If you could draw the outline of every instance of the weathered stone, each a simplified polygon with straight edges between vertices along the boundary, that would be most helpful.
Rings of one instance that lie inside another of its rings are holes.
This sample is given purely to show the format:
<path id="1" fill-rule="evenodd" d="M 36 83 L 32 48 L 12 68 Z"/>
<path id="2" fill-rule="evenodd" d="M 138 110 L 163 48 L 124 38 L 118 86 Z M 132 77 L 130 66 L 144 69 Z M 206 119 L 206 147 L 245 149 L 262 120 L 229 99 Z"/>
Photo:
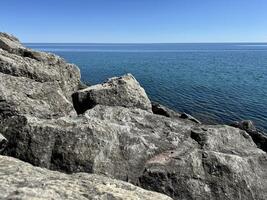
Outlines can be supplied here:
<path id="1" fill-rule="evenodd" d="M 0 32 L 0 48 L 5 50 L 9 52 L 9 53 L 22 54 L 22 53 L 25 49 L 22 45 L 17 38 L 12 35 L 8 35 L 10 34 Z"/>
<path id="2" fill-rule="evenodd" d="M 139 109 L 104 106 L 99 105 L 87 111 L 83 116 L 72 118 L 65 117 L 51 120 L 42 120 L 28 116 L 22 119 L 14 119 L 14 123 L 7 124 L 10 128 L 6 128 L 5 136 L 9 141 L 5 154 L 16 157 L 36 165 L 56 170 L 68 172 L 86 172 L 100 174 L 133 183 L 146 189 L 164 193 L 175 199 L 266 199 L 267 191 L 267 160 L 266 153 L 257 148 L 249 135 L 244 131 L 232 127 L 218 125 L 214 126 L 194 125 L 184 120 L 173 119 L 161 116 Z"/>
<path id="3" fill-rule="evenodd" d="M 68 172 L 85 172 L 103 174 L 123 180 L 127 180 L 136 183 L 143 170 L 144 164 L 150 157 L 163 151 L 176 148 L 185 140 L 190 139 L 190 128 L 193 124 L 182 121 L 172 121 L 168 118 L 162 117 L 140 109 L 117 107 L 111 107 L 98 105 L 92 109 L 87 111 L 84 116 L 80 116 L 75 118 L 62 118 L 50 120 L 41 120 L 37 118 L 28 116 L 13 118 L 8 121 L 4 124 L 2 129 L 6 130 L 3 134 L 9 141 L 9 145 L 6 149 L 5 154 L 31 163 L 35 165 L 52 169 Z"/>
<path id="4" fill-rule="evenodd" d="M 151 109 L 151 103 L 146 94 L 144 90 L 139 84 L 136 80 L 130 73 L 121 77 L 115 77 L 110 79 L 106 82 L 102 84 L 95 85 L 79 91 L 73 94 L 73 100 L 74 106 L 78 114 L 84 113 L 87 110 L 92 108 L 96 105 L 100 104 L 101 105 L 115 106 L 132 107 L 138 108 L 150 111 Z"/>
<path id="5" fill-rule="evenodd" d="M 42 83 L 23 77 L 16 77 L 0 73 L 0 83 L 1 81 L 0 90 L 0 116 L 3 115 L 7 117 L 8 115 L 11 116 L 15 114 L 28 114 L 42 118 L 50 118 L 63 116 L 68 115 L 74 115 L 75 111 L 71 103 L 64 95 L 58 83 L 52 82 L 48 82 Z"/>
<path id="6" fill-rule="evenodd" d="M 61 87 L 61 88 L 68 99 L 71 99 L 71 94 L 76 91 L 80 82 L 80 74 L 79 70 L 75 65 L 66 63 L 62 58 L 53 54 L 35 51 L 30 49 L 25 48 L 19 41 L 18 39 L 13 36 L 9 35 L 5 33 L 0 33 L 0 72 L 5 74 L 9 74 L 13 76 L 25 77 L 34 80 L 38 82 L 57 82 Z"/>
<path id="7" fill-rule="evenodd" d="M 156 199 L 161 200 L 171 200 L 171 198 L 155 192 L 150 192 L 132 185 L 128 183 L 108 178 L 103 176 L 81 173 L 69 175 L 36 167 L 13 158 L 0 156 L 0 199 L 18 199 L 22 200 L 35 199 L 41 200 L 54 199 L 61 200 L 65 199 L 90 200 L 94 199 L 99 200 L 122 200 L 126 199 L 133 200 L 152 200 Z"/>
<path id="8" fill-rule="evenodd" d="M 256 199 L 267 199 L 267 158 L 266 153 L 257 148 L 250 137 L 246 132 L 226 126 L 204 126 L 192 131 L 194 140 L 199 144 L 198 148 L 191 143 L 182 143 L 176 150 L 165 152 L 151 158 L 147 163 L 143 174 L 140 178 L 140 186 L 146 189 L 152 190 L 167 194 L 175 199 L 241 199 Z"/>
<path id="9" fill-rule="evenodd" d="M 251 120 L 245 120 L 238 122 L 234 122 L 230 125 L 237 128 L 240 128 L 241 130 L 245 130 L 252 138 L 254 142 L 255 142 L 258 147 L 259 148 L 266 152 L 267 152 L 267 134 L 260 131 L 256 128 Z"/>

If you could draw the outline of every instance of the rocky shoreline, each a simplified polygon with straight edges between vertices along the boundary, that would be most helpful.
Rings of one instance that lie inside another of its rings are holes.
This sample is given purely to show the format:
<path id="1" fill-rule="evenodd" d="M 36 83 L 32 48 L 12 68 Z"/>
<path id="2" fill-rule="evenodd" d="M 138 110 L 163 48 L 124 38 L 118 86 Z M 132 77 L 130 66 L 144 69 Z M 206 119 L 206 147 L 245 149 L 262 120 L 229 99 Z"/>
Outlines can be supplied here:
<path id="1" fill-rule="evenodd" d="M 262 200 L 267 199 L 267 170 L 266 137 L 257 130 L 250 121 L 236 122 L 232 126 L 222 125 L 206 125 L 188 114 L 175 112 L 161 105 L 150 101 L 145 91 L 131 74 L 112 78 L 104 83 L 87 87 L 82 84 L 78 67 L 53 54 L 35 51 L 24 47 L 16 37 L 0 32 L 0 179 L 0 199 L 167 199 L 258 199 Z"/>

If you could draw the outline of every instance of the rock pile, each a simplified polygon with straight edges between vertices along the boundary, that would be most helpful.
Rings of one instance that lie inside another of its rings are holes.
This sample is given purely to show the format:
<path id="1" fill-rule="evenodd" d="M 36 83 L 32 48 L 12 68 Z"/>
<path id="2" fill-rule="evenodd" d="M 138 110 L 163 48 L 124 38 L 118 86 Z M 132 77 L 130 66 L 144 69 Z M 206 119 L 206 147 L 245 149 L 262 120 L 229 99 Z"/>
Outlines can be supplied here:
<path id="1" fill-rule="evenodd" d="M 80 72 L 75 65 L 66 63 L 63 59 L 52 54 L 34 51 L 26 48 L 14 37 L 0 32 L 0 153 L 5 156 L 0 156 L 0 199 L 29 199 L 33 198 L 46 199 L 174 199 L 267 199 L 267 153 L 255 145 L 255 140 L 249 131 L 239 126 L 234 127 L 223 125 L 209 125 L 201 124 L 198 120 L 187 114 L 179 114 L 163 106 L 150 102 L 144 90 L 132 75 L 128 74 L 121 77 L 115 77 L 102 84 L 91 86 L 80 90 Z"/>

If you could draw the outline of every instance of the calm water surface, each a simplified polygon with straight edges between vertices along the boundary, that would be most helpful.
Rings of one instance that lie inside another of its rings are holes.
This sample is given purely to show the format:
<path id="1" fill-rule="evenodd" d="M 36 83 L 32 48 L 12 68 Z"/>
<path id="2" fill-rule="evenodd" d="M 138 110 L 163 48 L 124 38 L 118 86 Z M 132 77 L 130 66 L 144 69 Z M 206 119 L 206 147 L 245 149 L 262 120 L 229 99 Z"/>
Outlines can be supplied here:
<path id="1" fill-rule="evenodd" d="M 110 77 L 115 76 L 119 76 L 126 73 L 131 73 L 135 76 L 145 89 L 152 100 L 157 101 L 180 112 L 187 112 L 205 122 L 212 123 L 229 123 L 234 120 L 249 119 L 253 120 L 259 128 L 267 132 L 267 44 L 234 44 L 229 44 L 26 44 L 28 47 L 36 49 L 55 53 L 63 57 L 69 62 L 74 63 L 80 67 L 83 80 L 92 84 L 100 83 Z"/>

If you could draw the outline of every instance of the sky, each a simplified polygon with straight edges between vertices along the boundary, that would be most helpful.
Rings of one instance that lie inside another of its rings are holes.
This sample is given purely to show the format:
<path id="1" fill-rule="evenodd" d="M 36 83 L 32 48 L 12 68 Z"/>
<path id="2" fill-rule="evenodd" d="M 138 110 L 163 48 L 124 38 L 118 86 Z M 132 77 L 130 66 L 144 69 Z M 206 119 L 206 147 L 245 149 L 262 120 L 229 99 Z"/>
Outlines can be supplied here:
<path id="1" fill-rule="evenodd" d="M 267 0 L 6 0 L 1 1 L 0 24 L 0 31 L 10 33 L 18 37 L 23 42 L 58 42 L 99 43 L 160 43 L 215 42 L 267 42 Z"/>

